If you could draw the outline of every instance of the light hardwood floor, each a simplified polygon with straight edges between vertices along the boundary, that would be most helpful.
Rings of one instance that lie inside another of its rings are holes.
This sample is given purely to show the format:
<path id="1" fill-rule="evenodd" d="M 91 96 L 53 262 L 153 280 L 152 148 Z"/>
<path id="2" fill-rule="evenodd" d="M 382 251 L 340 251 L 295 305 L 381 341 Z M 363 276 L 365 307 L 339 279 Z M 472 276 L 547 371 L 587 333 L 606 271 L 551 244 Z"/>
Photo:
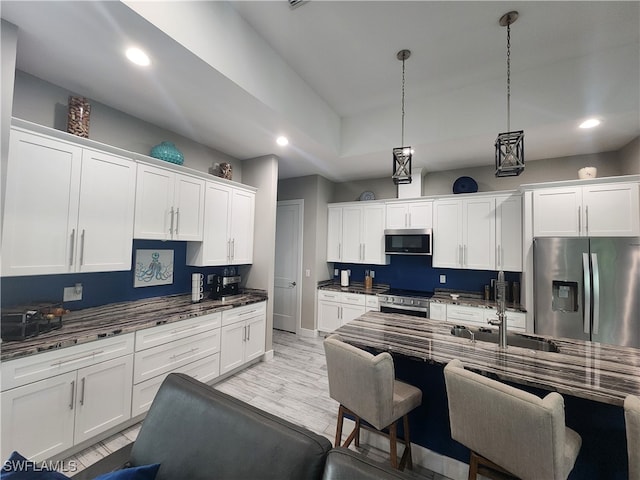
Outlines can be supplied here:
<path id="1" fill-rule="evenodd" d="M 325 360 L 321 337 L 315 338 L 301 337 L 291 333 L 274 330 L 273 342 L 274 357 L 271 361 L 257 363 L 214 385 L 217 389 L 273 414 L 325 436 L 333 443 L 335 434 L 338 403 L 329 397 Z M 65 464 L 72 459 L 76 462 L 78 470 L 85 468 L 112 452 L 135 440 L 141 424 L 137 424 L 65 460 Z M 387 453 L 362 443 L 358 451 L 377 461 L 386 462 L 390 459 Z M 417 466 L 411 475 L 418 479 L 448 480 L 445 477 Z"/>

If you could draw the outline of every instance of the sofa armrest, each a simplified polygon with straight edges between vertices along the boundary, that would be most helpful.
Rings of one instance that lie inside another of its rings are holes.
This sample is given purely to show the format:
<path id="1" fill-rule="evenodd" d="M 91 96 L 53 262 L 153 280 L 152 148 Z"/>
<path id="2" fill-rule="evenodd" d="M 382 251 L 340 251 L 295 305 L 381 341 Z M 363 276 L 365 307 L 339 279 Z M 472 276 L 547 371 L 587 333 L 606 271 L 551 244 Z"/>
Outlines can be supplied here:
<path id="1" fill-rule="evenodd" d="M 332 448 L 328 455 L 323 476 L 323 480 L 343 480 L 347 479 L 370 480 L 405 480 L 419 478 L 408 472 L 402 472 L 393 468 L 388 465 L 379 463 L 369 459 L 363 455 L 348 449 L 342 447 Z"/>
<path id="2" fill-rule="evenodd" d="M 100 475 L 106 473 L 121 469 L 127 465 L 133 445 L 133 443 L 130 443 L 98 461 L 92 465 L 72 476 L 72 480 L 91 480 Z"/>

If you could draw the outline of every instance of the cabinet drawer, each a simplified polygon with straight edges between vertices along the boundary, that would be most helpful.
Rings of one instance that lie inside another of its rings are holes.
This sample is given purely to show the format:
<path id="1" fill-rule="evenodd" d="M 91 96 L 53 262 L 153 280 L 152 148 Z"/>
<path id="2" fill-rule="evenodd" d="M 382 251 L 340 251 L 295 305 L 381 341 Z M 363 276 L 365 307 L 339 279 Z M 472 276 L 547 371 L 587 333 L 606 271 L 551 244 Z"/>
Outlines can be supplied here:
<path id="1" fill-rule="evenodd" d="M 143 413 L 149 409 L 152 402 L 164 379 L 171 373 L 184 373 L 204 383 L 208 383 L 219 376 L 220 368 L 220 353 L 215 354 L 177 368 L 169 372 L 166 372 L 148 380 L 142 382 L 133 386 L 132 405 L 132 409 L 131 416 L 134 417 Z"/>
<path id="2" fill-rule="evenodd" d="M 319 300 L 328 301 L 340 302 L 342 298 L 342 294 L 343 293 L 334 291 L 326 290 L 318 290 L 318 298 Z"/>
<path id="3" fill-rule="evenodd" d="M 164 344 L 206 331 L 221 327 L 221 312 L 216 313 L 210 314 L 178 322 L 158 326 L 138 331 L 135 334 L 135 350 L 138 351 Z"/>
<path id="4" fill-rule="evenodd" d="M 241 321 L 243 321 L 249 318 L 266 314 L 266 302 L 260 302 L 254 304 L 238 307 L 228 310 L 222 312 L 222 326 L 229 325 Z"/>
<path id="5" fill-rule="evenodd" d="M 360 294 L 354 294 L 342 293 L 342 303 L 348 304 L 350 305 L 365 306 L 366 302 L 366 295 Z"/>
<path id="6" fill-rule="evenodd" d="M 4 362 L 1 366 L 2 378 L 2 391 L 64 373 L 65 373 L 125 355 L 133 353 L 134 345 L 134 333 L 122 335 L 83 344 L 42 353 Z"/>
<path id="7" fill-rule="evenodd" d="M 506 311 L 507 325 L 508 330 L 515 330 L 524 332 L 526 329 L 526 314 L 522 312 Z M 493 309 L 488 309 L 485 313 L 485 324 L 490 320 L 497 320 L 497 310 L 492 308 Z"/>
<path id="8" fill-rule="evenodd" d="M 365 295 L 365 304 L 367 308 L 378 310 L 379 308 L 379 300 L 377 296 L 373 295 Z"/>
<path id="9" fill-rule="evenodd" d="M 472 323 L 477 324 L 484 325 L 484 315 L 485 309 L 454 305 L 447 305 L 446 312 L 447 310 L 447 321 L 452 322 Z"/>
<path id="10" fill-rule="evenodd" d="M 220 347 L 220 330 L 213 330 L 171 342 L 170 344 L 162 345 L 135 353 L 134 378 L 134 385 L 161 374 L 169 372 L 219 351 Z"/>

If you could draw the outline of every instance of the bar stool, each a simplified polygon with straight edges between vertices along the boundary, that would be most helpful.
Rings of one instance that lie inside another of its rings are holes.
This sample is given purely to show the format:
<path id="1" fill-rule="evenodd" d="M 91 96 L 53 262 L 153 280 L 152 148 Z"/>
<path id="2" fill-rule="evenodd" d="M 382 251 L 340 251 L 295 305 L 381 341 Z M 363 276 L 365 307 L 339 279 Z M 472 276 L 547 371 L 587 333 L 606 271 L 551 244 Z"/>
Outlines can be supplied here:
<path id="1" fill-rule="evenodd" d="M 479 473 L 484 476 L 491 476 L 492 470 L 525 479 L 540 479 L 555 480 L 566 479 L 573 468 L 583 440 L 578 434 L 565 426 L 564 403 L 562 396 L 554 391 L 543 398 L 464 369 L 463 363 L 456 359 L 448 363 L 444 370 L 452 438 L 471 449 L 469 479 L 475 479 Z"/>
<path id="2" fill-rule="evenodd" d="M 340 403 L 336 431 L 335 447 L 341 446 L 343 418 L 347 413 L 355 417 L 355 428 L 349 435 L 342 446 L 348 447 L 355 438 L 355 445 L 359 446 L 360 427 L 369 428 L 361 423 L 362 419 L 379 432 L 388 427 L 389 434 L 391 465 L 403 471 L 405 467 L 412 468 L 411 448 L 408 419 L 408 413 L 422 403 L 422 391 L 409 384 L 396 380 L 393 359 L 389 353 L 384 352 L 375 356 L 370 353 L 343 342 L 339 335 L 330 335 L 324 342 L 328 376 L 330 397 Z M 402 418 L 403 422 L 405 448 L 399 465 L 397 457 L 397 421 Z"/>
<path id="3" fill-rule="evenodd" d="M 624 408 L 626 431 L 627 444 L 629 468 L 629 480 L 640 480 L 640 397 L 629 395 L 625 398 L 624 404 Z"/>

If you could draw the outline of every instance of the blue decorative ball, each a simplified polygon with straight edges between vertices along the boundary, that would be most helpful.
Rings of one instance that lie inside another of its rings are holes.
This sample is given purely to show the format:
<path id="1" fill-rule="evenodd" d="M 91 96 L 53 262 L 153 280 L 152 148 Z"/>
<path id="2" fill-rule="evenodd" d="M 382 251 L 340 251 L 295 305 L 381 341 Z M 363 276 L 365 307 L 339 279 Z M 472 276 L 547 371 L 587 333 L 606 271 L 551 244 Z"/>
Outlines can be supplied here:
<path id="1" fill-rule="evenodd" d="M 172 142 L 164 141 L 157 145 L 151 148 L 150 156 L 159 159 L 175 164 L 182 165 L 184 161 L 184 157 L 182 153 L 178 150 Z"/>

